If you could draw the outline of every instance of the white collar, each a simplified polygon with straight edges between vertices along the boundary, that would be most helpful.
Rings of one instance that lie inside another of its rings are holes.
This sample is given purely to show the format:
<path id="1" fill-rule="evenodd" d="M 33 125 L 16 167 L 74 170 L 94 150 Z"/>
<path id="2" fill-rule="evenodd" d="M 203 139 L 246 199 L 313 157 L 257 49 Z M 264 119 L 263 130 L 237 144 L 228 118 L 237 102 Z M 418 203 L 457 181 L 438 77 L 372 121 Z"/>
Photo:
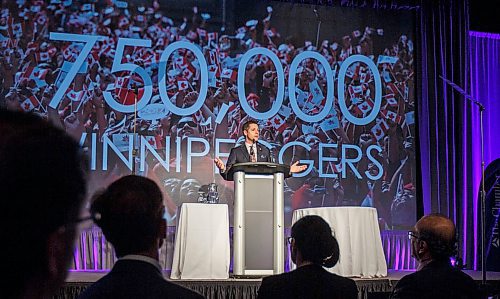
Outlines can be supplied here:
<path id="1" fill-rule="evenodd" d="M 162 272 L 162 269 L 158 260 L 147 256 L 142 255 L 138 255 L 130 254 L 128 255 L 126 255 L 118 259 L 119 260 L 125 260 L 142 261 L 150 264 L 154 266 L 161 272 Z"/>

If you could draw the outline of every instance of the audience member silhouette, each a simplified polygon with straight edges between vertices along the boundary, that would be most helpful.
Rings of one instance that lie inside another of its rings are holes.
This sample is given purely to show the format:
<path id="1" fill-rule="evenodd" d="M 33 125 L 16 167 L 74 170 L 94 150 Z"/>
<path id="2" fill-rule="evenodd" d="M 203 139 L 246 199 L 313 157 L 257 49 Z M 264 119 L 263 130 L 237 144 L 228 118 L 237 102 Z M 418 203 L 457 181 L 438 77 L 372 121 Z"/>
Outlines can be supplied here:
<path id="1" fill-rule="evenodd" d="M 477 285 L 471 277 L 451 265 L 450 258 L 455 252 L 456 245 L 455 226 L 452 221 L 443 215 L 435 214 L 422 217 L 416 224 L 413 230 L 408 233 L 411 240 L 412 255 L 419 263 L 417 271 L 402 278 L 396 285 L 391 296 L 392 299 L 401 298 L 464 298 L 481 298 Z"/>
<path id="2" fill-rule="evenodd" d="M 34 115 L 0 109 L 0 193 L 2 197 L 1 238 L 2 244 L 3 267 L 8 270 L 3 279 L 2 298 L 50 298 L 64 282 L 72 255 L 77 228 L 77 221 L 86 192 L 86 167 L 78 144 L 63 131 L 52 126 L 46 121 Z"/>
<path id="3" fill-rule="evenodd" d="M 204 298 L 195 292 L 165 280 L 159 262 L 159 250 L 166 235 L 166 221 L 163 217 L 165 209 L 161 191 L 154 181 L 140 176 L 130 175 L 121 178 L 109 185 L 107 189 L 96 195 L 90 210 L 97 224 L 102 230 L 106 238 L 113 246 L 118 259 L 110 272 L 87 289 L 79 298 Z"/>
<path id="4" fill-rule="evenodd" d="M 354 281 L 348 278 L 342 277 L 327 271 L 323 267 L 331 268 L 339 261 L 339 245 L 332 233 L 330 226 L 323 218 L 313 215 L 309 215 L 300 219 L 292 226 L 290 242 L 292 261 L 297 265 L 297 269 L 290 272 L 264 278 L 258 292 L 258 298 L 339 298 L 346 299 L 358 297 L 357 287 Z"/>

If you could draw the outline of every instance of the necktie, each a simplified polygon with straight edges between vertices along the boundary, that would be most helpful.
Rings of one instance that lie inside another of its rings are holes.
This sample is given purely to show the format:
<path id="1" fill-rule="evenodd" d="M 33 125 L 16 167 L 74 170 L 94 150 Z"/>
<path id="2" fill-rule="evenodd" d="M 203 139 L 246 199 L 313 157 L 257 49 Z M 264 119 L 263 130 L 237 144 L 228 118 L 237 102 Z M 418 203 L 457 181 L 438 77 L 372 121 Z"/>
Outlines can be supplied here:
<path id="1" fill-rule="evenodd" d="M 250 154 L 251 162 L 256 162 L 256 158 L 254 148 L 253 146 L 250 146 Z"/>

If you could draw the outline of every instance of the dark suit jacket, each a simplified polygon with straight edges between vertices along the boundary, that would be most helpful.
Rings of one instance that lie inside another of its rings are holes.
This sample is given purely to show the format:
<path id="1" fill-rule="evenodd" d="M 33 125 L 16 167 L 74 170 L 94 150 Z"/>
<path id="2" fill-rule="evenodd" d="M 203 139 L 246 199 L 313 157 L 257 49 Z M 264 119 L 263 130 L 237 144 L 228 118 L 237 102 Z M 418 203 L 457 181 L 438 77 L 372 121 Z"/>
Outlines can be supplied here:
<path id="1" fill-rule="evenodd" d="M 319 265 L 307 265 L 290 272 L 264 278 L 258 292 L 258 298 L 311 298 L 350 299 L 358 299 L 358 291 L 355 282 L 351 279 L 332 274 Z"/>
<path id="2" fill-rule="evenodd" d="M 78 299 L 104 298 L 191 298 L 196 299 L 204 297 L 195 292 L 165 280 L 160 271 L 154 266 L 146 262 L 133 260 L 119 260 L 108 274 L 100 279 L 83 292 Z"/>
<path id="3" fill-rule="evenodd" d="M 458 299 L 465 298 L 481 298 L 477 285 L 471 277 L 459 270 L 454 268 L 447 262 L 441 262 L 435 261 L 430 263 L 418 271 L 403 277 L 396 285 L 391 296 L 392 299 L 401 298 L 454 298 Z"/>
<path id="4" fill-rule="evenodd" d="M 240 163 L 250 162 L 250 156 L 247 148 L 246 147 L 245 143 L 231 149 L 226 165 L 224 172 L 221 172 L 221 176 L 227 181 L 227 173 L 230 168 L 233 164 Z M 273 162 L 270 151 L 267 147 L 261 144 L 257 143 L 256 145 L 257 151 L 257 162 Z"/>

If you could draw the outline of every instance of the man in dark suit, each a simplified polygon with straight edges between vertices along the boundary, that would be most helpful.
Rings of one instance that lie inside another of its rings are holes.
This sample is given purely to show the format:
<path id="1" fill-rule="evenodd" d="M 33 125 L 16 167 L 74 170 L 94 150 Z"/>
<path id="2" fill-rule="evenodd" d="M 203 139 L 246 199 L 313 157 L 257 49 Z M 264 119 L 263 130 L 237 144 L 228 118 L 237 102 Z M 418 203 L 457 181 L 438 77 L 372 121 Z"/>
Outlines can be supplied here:
<path id="1" fill-rule="evenodd" d="M 472 278 L 458 269 L 452 267 L 450 263 L 450 258 L 453 254 L 456 246 L 455 227 L 452 221 L 444 216 L 436 214 L 432 214 L 423 217 L 417 222 L 413 230 L 409 232 L 412 248 L 412 256 L 418 260 L 419 264 L 417 271 L 402 278 L 395 286 L 392 293 L 391 298 L 464 298 L 482 298 L 476 284 Z"/>
<path id="2" fill-rule="evenodd" d="M 165 209 L 160 189 L 153 181 L 147 178 L 133 175 L 128 175 L 112 183 L 103 193 L 97 195 L 91 206 L 91 211 L 97 224 L 102 230 L 107 240 L 113 245 L 118 260 L 110 272 L 87 289 L 79 298 L 204 298 L 195 292 L 165 280 L 159 262 L 159 255 L 158 250 L 161 246 L 166 235 L 166 222 L 163 217 Z"/>
<path id="3" fill-rule="evenodd" d="M 243 133 L 245 137 L 245 143 L 231 149 L 226 165 L 225 166 L 221 159 L 217 158 L 214 159 L 215 165 L 219 168 L 221 176 L 226 180 L 228 172 L 232 165 L 237 163 L 252 162 L 274 162 L 269 149 L 257 142 L 259 138 L 259 130 L 258 123 L 253 120 L 248 120 L 243 126 Z M 290 174 L 300 172 L 306 169 L 307 165 L 302 165 L 298 166 L 298 161 L 290 166 Z"/>
<path id="4" fill-rule="evenodd" d="M 353 280 L 348 278 L 342 277 L 327 271 L 323 267 L 330 268 L 336 265 L 339 259 L 339 244 L 333 235 L 329 225 L 322 217 L 315 215 L 308 215 L 298 220 L 292 227 L 289 241 L 291 248 L 291 257 L 293 262 L 297 265 L 297 269 L 287 273 L 265 277 L 258 291 L 258 299 L 277 298 L 318 298 L 341 299 L 354 299 L 358 298 L 357 286 Z"/>

